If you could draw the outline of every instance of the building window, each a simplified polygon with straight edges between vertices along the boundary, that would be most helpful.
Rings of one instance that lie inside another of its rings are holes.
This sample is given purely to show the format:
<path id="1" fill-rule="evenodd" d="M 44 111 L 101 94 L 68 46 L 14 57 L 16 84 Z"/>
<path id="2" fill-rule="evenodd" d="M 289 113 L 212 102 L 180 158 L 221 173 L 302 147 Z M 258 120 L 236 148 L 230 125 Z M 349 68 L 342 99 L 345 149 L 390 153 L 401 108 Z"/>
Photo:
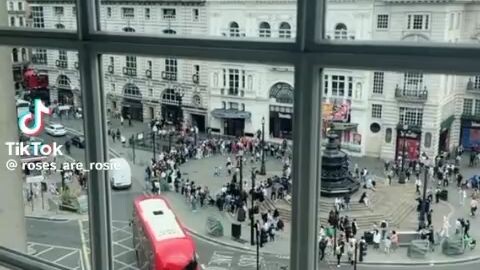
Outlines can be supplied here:
<path id="1" fill-rule="evenodd" d="M 114 92 L 115 92 L 115 86 L 116 88 L 115 83 L 112 83 L 111 86 L 111 91 Z"/>
<path id="2" fill-rule="evenodd" d="M 127 32 L 135 32 L 135 29 L 131 27 L 126 27 L 122 29 L 124 30 L 122 31 Z"/>
<path id="3" fill-rule="evenodd" d="M 33 5 L 32 10 L 33 28 L 43 28 L 45 27 L 44 20 L 43 7 L 41 6 L 34 6 Z"/>
<path id="4" fill-rule="evenodd" d="M 240 32 L 238 23 L 234 22 L 231 22 L 229 26 L 229 33 L 230 37 L 240 37 Z"/>
<path id="5" fill-rule="evenodd" d="M 279 38 L 291 38 L 291 28 L 290 24 L 286 22 L 282 22 L 279 27 Z"/>
<path id="6" fill-rule="evenodd" d="M 424 145 L 426 148 L 430 148 L 431 146 L 432 138 L 432 134 L 429 132 L 428 131 L 425 135 L 425 140 Z"/>
<path id="7" fill-rule="evenodd" d="M 198 65 L 194 65 L 194 75 L 196 75 L 197 84 L 200 80 L 200 66 Z"/>
<path id="8" fill-rule="evenodd" d="M 12 51 L 12 54 L 13 62 L 18 62 L 18 51 L 15 47 Z"/>
<path id="9" fill-rule="evenodd" d="M 150 8 L 145 8 L 145 17 L 146 19 L 150 19 Z"/>
<path id="10" fill-rule="evenodd" d="M 68 77 L 64 75 L 60 75 L 58 78 L 57 83 L 58 87 L 63 88 L 69 89 L 70 87 L 70 83 L 71 83 L 69 78 Z"/>
<path id="11" fill-rule="evenodd" d="M 175 19 L 176 17 L 176 10 L 174 9 L 168 8 L 164 8 L 166 9 L 162 9 L 163 15 L 163 19 Z"/>
<path id="12" fill-rule="evenodd" d="M 335 26 L 334 38 L 337 39 L 347 39 L 347 28 L 345 24 L 341 23 L 340 23 Z"/>
<path id="13" fill-rule="evenodd" d="M 372 104 L 372 108 L 371 117 L 374 118 L 382 118 L 382 105 L 378 104 Z"/>
<path id="14" fill-rule="evenodd" d="M 239 108 L 239 103 L 233 102 L 229 102 L 229 106 L 231 110 L 238 110 Z"/>
<path id="15" fill-rule="evenodd" d="M 192 11 L 192 15 L 194 16 L 192 16 L 194 21 L 198 21 L 199 17 L 199 9 L 193 9 Z"/>
<path id="16" fill-rule="evenodd" d="M 13 2 L 9 2 L 9 9 L 10 11 L 14 11 L 14 3 Z"/>
<path id="17" fill-rule="evenodd" d="M 154 96 L 153 95 L 153 89 L 151 88 L 149 88 L 148 92 L 150 97 Z"/>
<path id="18" fill-rule="evenodd" d="M 228 70 L 229 76 L 229 92 L 228 90 L 229 95 L 238 95 L 239 91 L 239 70 L 237 69 L 230 69 Z"/>
<path id="19" fill-rule="evenodd" d="M 152 70 L 153 65 L 151 60 L 148 60 L 147 63 L 147 68 L 148 70 Z"/>
<path id="20" fill-rule="evenodd" d="M 226 109 L 226 102 L 224 101 L 222 101 L 222 108 L 225 109 Z"/>
<path id="21" fill-rule="evenodd" d="M 172 58 L 168 58 L 170 59 L 165 59 L 165 70 L 168 75 L 171 79 L 172 80 L 176 81 L 177 79 L 177 60 Z"/>
<path id="22" fill-rule="evenodd" d="M 76 7 L 74 7 L 76 6 L 72 7 L 72 15 L 74 16 L 78 15 L 76 13 Z"/>
<path id="23" fill-rule="evenodd" d="M 476 101 L 475 99 L 475 104 L 474 115 L 480 116 L 480 101 L 478 98 Z"/>
<path id="24" fill-rule="evenodd" d="M 348 97 L 352 97 L 353 87 L 353 77 L 348 77 Z"/>
<path id="25" fill-rule="evenodd" d="M 136 57 L 134 56 L 126 56 L 126 67 L 130 69 L 134 69 L 136 70 L 137 63 L 136 61 Z"/>
<path id="26" fill-rule="evenodd" d="M 226 69 L 223 69 L 223 86 L 226 87 L 226 80 L 227 82 L 226 75 Z"/>
<path id="27" fill-rule="evenodd" d="M 332 88 L 331 95 L 333 96 L 344 97 L 345 95 L 345 76 L 332 75 Z"/>
<path id="28" fill-rule="evenodd" d="M 405 125 L 410 125 L 422 127 L 423 115 L 423 109 L 419 108 L 400 107 L 400 112 L 399 119 L 400 124 Z"/>
<path id="29" fill-rule="evenodd" d="M 473 99 L 464 99 L 463 110 L 463 114 L 468 115 L 472 115 L 473 109 Z"/>
<path id="30" fill-rule="evenodd" d="M 391 128 L 387 128 L 386 130 L 385 137 L 385 142 L 387 143 L 391 143 L 392 139 L 392 130 Z"/>
<path id="31" fill-rule="evenodd" d="M 114 66 L 114 58 L 112 55 L 110 58 L 110 64 L 113 68 Z"/>
<path id="32" fill-rule="evenodd" d="M 373 93 L 378 94 L 383 94 L 384 78 L 384 72 L 374 72 L 373 87 Z"/>
<path id="33" fill-rule="evenodd" d="M 389 15 L 385 14 L 380 14 L 378 15 L 377 16 L 377 29 L 388 29 L 389 25 Z"/>
<path id="34" fill-rule="evenodd" d="M 480 89 L 480 76 L 475 76 L 474 79 L 474 89 Z"/>
<path id="35" fill-rule="evenodd" d="M 324 75 L 324 95 L 327 95 L 328 93 L 329 84 L 328 81 L 329 77 L 328 79 L 329 76 L 328 75 Z"/>
<path id="36" fill-rule="evenodd" d="M 47 64 L 47 53 L 46 49 L 35 49 L 34 54 L 33 52 L 32 62 L 35 64 Z"/>
<path id="37" fill-rule="evenodd" d="M 21 53 L 22 61 L 24 61 L 24 63 L 27 59 L 26 49 L 24 48 L 21 49 Z"/>
<path id="38" fill-rule="evenodd" d="M 64 15 L 64 8 L 59 6 L 55 6 L 57 7 L 54 7 L 54 11 L 55 15 L 60 16 L 60 15 Z"/>
<path id="39" fill-rule="evenodd" d="M 107 7 L 107 17 L 110 18 L 112 17 L 112 8 L 111 7 Z"/>
<path id="40" fill-rule="evenodd" d="M 429 15 L 425 14 L 411 14 L 407 16 L 407 29 L 412 30 L 428 30 L 429 28 Z"/>
<path id="41" fill-rule="evenodd" d="M 67 52 L 64 50 L 59 50 L 59 60 L 61 61 L 65 61 L 65 63 L 68 59 L 67 56 Z"/>
<path id="42" fill-rule="evenodd" d="M 13 17 L 10 17 L 10 26 L 13 27 L 15 26 L 15 17 L 11 16 Z"/>
<path id="43" fill-rule="evenodd" d="M 122 17 L 125 18 L 134 18 L 134 8 L 122 8 Z"/>
<path id="44" fill-rule="evenodd" d="M 124 89 L 124 95 L 129 96 L 141 96 L 141 93 L 139 89 L 136 85 L 130 83 L 126 85 Z"/>
<path id="45" fill-rule="evenodd" d="M 18 2 L 18 10 L 21 11 L 23 10 L 23 3 L 22 2 Z"/>
<path id="46" fill-rule="evenodd" d="M 19 19 L 19 26 L 23 27 L 24 26 L 24 22 L 23 17 L 22 17 L 17 18 Z"/>
<path id="47" fill-rule="evenodd" d="M 262 22 L 259 27 L 259 37 L 269 37 L 271 36 L 271 32 L 270 25 L 266 22 Z"/>
<path id="48" fill-rule="evenodd" d="M 408 72 L 404 74 L 404 95 L 410 95 L 415 96 L 422 90 L 423 80 L 423 75 L 422 73 L 412 72 Z"/>
<path id="49" fill-rule="evenodd" d="M 56 24 L 56 29 L 65 29 L 65 26 L 64 25 L 59 23 L 60 24 Z"/>

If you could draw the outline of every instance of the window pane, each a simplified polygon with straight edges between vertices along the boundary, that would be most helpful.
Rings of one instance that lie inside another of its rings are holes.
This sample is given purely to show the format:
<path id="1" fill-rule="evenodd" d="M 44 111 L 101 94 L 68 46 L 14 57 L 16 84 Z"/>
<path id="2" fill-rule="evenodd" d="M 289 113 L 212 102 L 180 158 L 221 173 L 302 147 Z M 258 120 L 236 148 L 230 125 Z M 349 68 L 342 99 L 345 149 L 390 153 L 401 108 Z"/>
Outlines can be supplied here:
<path id="1" fill-rule="evenodd" d="M 335 260 L 336 245 L 344 245 L 341 267 L 345 267 L 348 254 L 353 254 L 350 238 L 356 239 L 357 243 L 364 237 L 372 245 L 379 244 L 379 249 L 368 247 L 367 255 L 362 258 L 365 262 L 373 262 L 385 257 L 385 243 L 396 242 L 394 232 L 417 231 L 421 216 L 416 199 L 431 194 L 434 198 L 434 190 L 444 188 L 435 181 L 423 181 L 426 170 L 424 165 L 431 166 L 437 158 L 437 169 L 445 168 L 445 164 L 452 164 L 459 144 L 469 151 L 479 143 L 480 109 L 480 97 L 474 87 L 475 76 L 448 74 L 432 74 L 420 72 L 386 71 L 379 68 L 371 70 L 353 70 L 337 68 L 324 68 L 319 78 L 328 78 L 328 84 L 324 79 L 320 85 L 324 86 L 322 108 L 322 163 L 321 192 L 318 204 L 319 210 L 320 235 L 326 240 L 319 246 L 325 246 L 325 260 Z M 469 179 L 478 173 L 473 167 L 468 167 L 469 154 L 465 154 L 457 166 L 463 177 Z M 339 95 L 338 83 L 342 77 L 352 78 L 353 96 Z M 422 186 L 428 185 L 425 191 L 421 187 L 419 195 L 415 190 L 416 173 Z M 432 219 L 434 228 L 443 226 L 443 215 L 438 220 Z M 400 236 L 400 247 L 394 252 L 408 252 Z M 434 213 L 442 211 L 438 204 L 431 202 Z M 413 262 L 412 258 L 402 256 L 402 263 Z M 374 236 L 369 233 L 376 229 L 379 234 Z M 388 225 L 382 229 L 384 219 Z M 410 181 L 405 181 L 407 176 L 411 174 Z"/>
<path id="2" fill-rule="evenodd" d="M 40 31 L 47 30 L 76 31 L 77 26 L 76 23 L 76 1 L 55 1 L 33 0 L 26 1 L 24 0 L 12 0 L 11 3 L 19 3 L 17 4 L 7 6 L 7 12 L 9 19 L 9 27 L 34 28 Z"/>
<path id="3" fill-rule="evenodd" d="M 0 47 L 0 84 L 4 87 L 0 99 L 3 110 L 1 116 L 4 129 L 0 132 L 4 149 L 3 153 L 5 160 L 10 160 L 19 166 L 10 170 L 4 167 L 0 171 L 3 179 L 11 179 L 2 184 L 0 191 L 0 218 L 2 225 L 0 232 L 0 245 L 20 250 L 70 269 L 79 269 L 88 263 L 82 254 L 88 247 L 88 237 L 82 238 L 83 229 L 88 227 L 88 207 L 86 190 L 89 174 L 85 162 L 85 142 L 83 138 L 82 90 L 80 86 L 76 52 L 51 49 L 20 47 Z M 20 143 L 7 147 L 7 143 Z M 85 220 L 82 226 L 80 220 Z"/>
<path id="4" fill-rule="evenodd" d="M 457 43 L 478 44 L 480 37 L 478 30 L 480 23 L 480 3 L 460 3 L 453 5 L 449 3 L 441 3 L 434 5 L 422 1 L 410 3 L 406 6 L 404 2 L 384 1 L 364 1 L 360 2 L 340 1 L 327 1 L 325 32 L 324 39 L 337 39 L 353 41 L 376 41 L 403 42 Z"/>
<path id="5" fill-rule="evenodd" d="M 205 1 L 190 1 L 177 3 L 171 2 L 159 3 L 136 1 L 100 1 L 100 17 L 101 31 L 114 32 L 122 32 L 126 26 L 136 29 L 135 33 L 143 35 L 177 35 L 181 37 L 194 37 L 198 38 L 213 37 L 233 38 L 239 40 L 252 40 L 285 41 L 294 42 L 296 30 L 296 16 L 297 4 L 295 0 L 276 4 L 274 9 L 269 2 L 256 2 L 246 8 L 242 5 L 233 5 L 229 2 L 219 1 L 206 3 Z"/>
<path id="6" fill-rule="evenodd" d="M 125 264 L 136 265 L 137 259 L 133 245 L 144 232 L 140 229 L 141 219 L 134 212 L 134 201 L 142 198 L 143 194 L 155 194 L 157 182 L 161 193 L 169 202 L 174 214 L 184 226 L 203 235 L 229 245 L 238 246 L 250 245 L 251 237 L 248 210 L 251 206 L 250 190 L 252 185 L 251 174 L 252 168 L 262 171 L 262 152 L 264 156 L 266 175 L 258 174 L 256 178 L 255 205 L 259 206 L 259 213 L 255 215 L 255 220 L 261 219 L 261 214 L 273 214 L 276 207 L 279 216 L 260 223 L 266 228 L 271 224 L 283 225 L 283 230 L 274 231 L 275 242 L 268 241 L 260 250 L 260 263 L 263 268 L 267 265 L 287 266 L 290 248 L 291 201 L 291 149 L 293 109 L 293 67 L 202 61 L 169 57 L 162 58 L 139 56 L 103 55 L 104 82 L 110 131 L 109 148 L 115 153 L 112 157 L 126 160 L 132 178 L 122 182 L 120 176 L 112 176 L 112 210 L 113 226 L 122 231 L 113 235 L 114 252 L 121 255 L 115 259 L 118 270 Z M 218 245 L 194 235 L 193 239 L 200 264 L 213 268 L 241 269 L 255 266 L 255 256 L 245 252 Z M 137 249 L 140 262 L 149 264 L 147 245 L 140 243 Z M 206 234 L 209 229 L 215 235 L 218 231 L 214 225 L 207 225 L 210 216 L 223 227 L 223 237 Z M 231 223 L 240 224 L 241 234 L 239 242 L 231 240 Z M 121 72 L 135 58 L 135 73 Z M 245 209 L 236 210 L 241 201 L 239 194 L 247 201 Z M 133 227 L 127 226 L 132 217 L 138 219 Z M 237 161 L 243 152 L 242 170 Z M 265 141 L 265 150 L 261 147 L 262 137 Z M 266 253 L 279 254 L 279 258 Z M 181 254 L 181 249 L 171 251 Z M 160 257 L 169 255 L 161 252 Z"/>

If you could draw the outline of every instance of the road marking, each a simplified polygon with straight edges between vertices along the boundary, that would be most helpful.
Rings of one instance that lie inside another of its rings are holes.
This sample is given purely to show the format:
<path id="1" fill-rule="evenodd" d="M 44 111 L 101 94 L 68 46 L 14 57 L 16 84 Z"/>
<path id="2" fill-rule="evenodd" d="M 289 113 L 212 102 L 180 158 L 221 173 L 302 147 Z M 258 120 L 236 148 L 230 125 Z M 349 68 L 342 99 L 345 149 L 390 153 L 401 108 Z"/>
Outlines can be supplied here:
<path id="1" fill-rule="evenodd" d="M 34 255 L 37 257 L 40 256 L 40 255 L 45 253 L 49 251 L 54 249 L 54 247 L 52 246 Z"/>
<path id="2" fill-rule="evenodd" d="M 87 251 L 87 245 L 85 239 L 83 226 L 82 221 L 78 220 L 80 231 L 81 240 L 82 244 L 82 251 L 86 268 L 84 269 L 88 270 L 92 269 L 91 268 L 89 257 Z"/>
<path id="3" fill-rule="evenodd" d="M 53 262 L 56 263 L 57 263 L 62 260 L 65 259 L 65 258 L 75 254 L 80 251 L 78 250 L 74 250 L 76 251 L 73 251 L 59 258 L 58 258 Z M 80 253 L 79 256 L 81 257 Z"/>

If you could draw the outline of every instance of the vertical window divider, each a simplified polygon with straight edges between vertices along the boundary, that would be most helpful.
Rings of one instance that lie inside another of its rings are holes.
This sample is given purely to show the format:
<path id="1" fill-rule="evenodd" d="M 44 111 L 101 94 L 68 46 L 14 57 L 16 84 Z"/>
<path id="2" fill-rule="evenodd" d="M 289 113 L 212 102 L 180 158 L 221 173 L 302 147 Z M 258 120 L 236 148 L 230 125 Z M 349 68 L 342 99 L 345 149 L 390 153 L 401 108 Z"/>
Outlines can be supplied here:
<path id="1" fill-rule="evenodd" d="M 294 98 L 293 131 L 294 135 L 293 146 L 293 166 L 292 217 L 290 269 L 317 270 L 317 262 L 318 247 L 317 242 L 318 206 L 319 189 L 320 185 L 318 181 L 320 174 L 321 108 L 321 91 L 318 90 L 319 82 L 324 80 L 318 80 L 319 70 L 306 56 L 302 56 L 295 66 L 295 85 Z"/>

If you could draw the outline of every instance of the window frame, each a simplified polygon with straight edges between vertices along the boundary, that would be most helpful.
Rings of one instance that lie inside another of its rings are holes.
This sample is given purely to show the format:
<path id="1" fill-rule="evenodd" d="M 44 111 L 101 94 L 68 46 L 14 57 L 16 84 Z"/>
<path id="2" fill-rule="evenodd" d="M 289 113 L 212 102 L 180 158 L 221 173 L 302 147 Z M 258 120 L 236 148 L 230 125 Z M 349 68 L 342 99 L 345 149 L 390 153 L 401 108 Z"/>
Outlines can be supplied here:
<path id="1" fill-rule="evenodd" d="M 0 29 L 0 44 L 10 46 L 24 46 L 75 50 L 79 52 L 81 86 L 85 92 L 82 96 L 85 113 L 84 117 L 89 126 L 85 131 L 87 152 L 86 162 L 108 162 L 106 130 L 105 124 L 106 120 L 101 97 L 104 92 L 100 87 L 100 59 L 102 54 L 117 54 L 144 55 L 165 57 L 165 53 L 181 58 L 205 59 L 219 61 L 238 61 L 249 63 L 268 62 L 274 64 L 289 64 L 295 67 L 295 89 L 303 89 L 295 92 L 294 113 L 293 168 L 302 168 L 292 172 L 293 179 L 302 179 L 306 181 L 293 181 L 292 212 L 292 235 L 290 269 L 317 270 L 317 207 L 320 172 L 317 165 L 320 161 L 320 141 L 321 92 L 317 91 L 323 80 L 318 75 L 324 67 L 374 70 L 380 67 L 385 71 L 414 70 L 429 73 L 454 73 L 471 74 L 478 72 L 479 50 L 476 44 L 418 43 L 410 43 L 362 41 L 353 43 L 339 40 L 325 40 L 325 27 L 326 0 L 313 1 L 297 0 L 297 30 L 294 42 L 260 42 L 253 40 L 234 40 L 202 39 L 177 36 L 160 36 L 156 37 L 140 36 L 133 41 L 123 33 L 110 33 L 100 32 L 98 1 L 92 0 L 76 1 L 78 7 L 77 32 L 66 32 L 58 33 L 45 29 L 36 29 L 21 31 L 14 29 Z M 91 238 L 92 264 L 101 269 L 110 270 L 113 266 L 112 260 L 111 231 L 109 213 L 110 197 L 107 186 L 101 184 L 108 181 L 106 172 L 92 170 L 90 174 L 92 184 L 88 191 L 90 199 L 96 202 L 96 207 L 90 209 L 90 226 L 97 233 Z M 185 49 L 185 42 L 192 45 Z M 382 58 L 382 62 L 370 60 Z"/>
<path id="2" fill-rule="evenodd" d="M 390 27 L 390 15 L 385 13 L 380 13 L 382 14 L 377 14 L 376 21 L 376 30 L 383 31 L 388 31 Z M 384 27 L 379 27 L 380 23 L 380 16 L 386 16 L 386 26 Z"/>

